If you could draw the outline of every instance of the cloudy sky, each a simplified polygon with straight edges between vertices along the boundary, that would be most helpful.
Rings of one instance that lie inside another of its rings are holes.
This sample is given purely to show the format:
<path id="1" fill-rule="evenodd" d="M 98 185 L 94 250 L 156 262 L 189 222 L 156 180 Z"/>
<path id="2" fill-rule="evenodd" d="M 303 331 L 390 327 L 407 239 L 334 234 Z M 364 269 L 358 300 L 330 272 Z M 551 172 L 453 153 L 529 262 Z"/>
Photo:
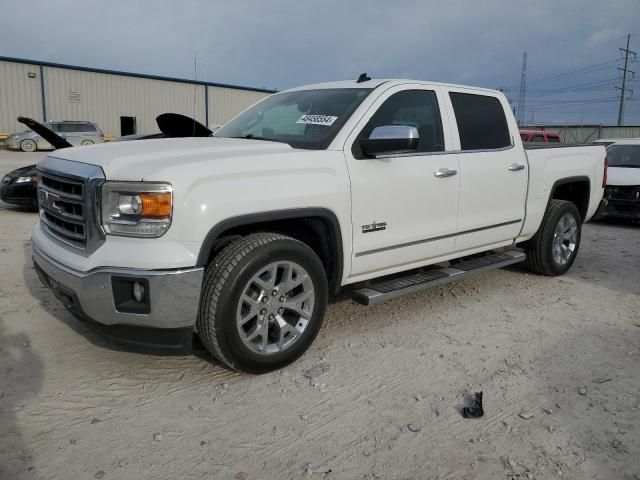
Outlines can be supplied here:
<path id="1" fill-rule="evenodd" d="M 617 119 L 620 55 L 627 33 L 631 33 L 631 49 L 640 52 L 640 0 L 546 0 L 528 1 L 506 0 L 397 0 L 393 1 L 303 0 L 174 0 L 99 0 L 3 0 L 0 21 L 0 55 L 160 75 L 192 78 L 195 51 L 199 60 L 198 78 L 216 82 L 280 89 L 306 83 L 352 78 L 365 71 L 376 77 L 415 78 L 502 88 L 516 106 L 523 51 L 528 51 L 526 120 L 538 122 L 615 123 Z M 627 103 L 625 123 L 640 125 L 640 62 L 630 64 L 639 74 L 629 85 L 636 93 Z"/>

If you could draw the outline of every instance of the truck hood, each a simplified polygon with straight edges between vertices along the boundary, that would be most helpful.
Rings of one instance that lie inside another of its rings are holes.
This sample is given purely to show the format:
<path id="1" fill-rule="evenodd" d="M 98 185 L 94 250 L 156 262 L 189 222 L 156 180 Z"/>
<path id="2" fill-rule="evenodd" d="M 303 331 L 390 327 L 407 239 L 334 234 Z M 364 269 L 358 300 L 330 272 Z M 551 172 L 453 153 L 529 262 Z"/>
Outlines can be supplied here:
<path id="1" fill-rule="evenodd" d="M 613 167 L 609 166 L 607 172 L 607 185 L 612 186 L 631 186 L 640 185 L 640 168 L 618 167 Z"/>
<path id="2" fill-rule="evenodd" d="M 101 166 L 108 180 L 140 181 L 150 174 L 181 164 L 186 168 L 197 168 L 197 163 L 228 159 L 257 156 L 278 153 L 290 153 L 296 151 L 288 144 L 250 139 L 204 138 L 191 137 L 189 138 L 177 138 L 107 143 L 55 151 L 49 156 L 67 160 Z"/>

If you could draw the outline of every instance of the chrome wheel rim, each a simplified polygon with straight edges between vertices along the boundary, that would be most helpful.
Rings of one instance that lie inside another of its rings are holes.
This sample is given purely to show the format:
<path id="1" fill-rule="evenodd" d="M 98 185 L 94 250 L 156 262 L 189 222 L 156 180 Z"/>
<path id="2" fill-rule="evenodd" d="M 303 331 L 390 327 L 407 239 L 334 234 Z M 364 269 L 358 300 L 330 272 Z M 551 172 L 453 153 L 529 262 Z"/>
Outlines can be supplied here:
<path id="1" fill-rule="evenodd" d="M 559 265 L 564 265 L 570 261 L 575 251 L 577 243 L 578 226 L 575 217 L 569 213 L 565 213 L 558 222 L 554 231 L 552 246 L 552 254 L 554 262 Z"/>
<path id="2" fill-rule="evenodd" d="M 26 152 L 31 152 L 35 151 L 37 147 L 35 142 L 31 140 L 24 140 L 22 143 L 22 149 Z"/>
<path id="3" fill-rule="evenodd" d="M 244 345 L 254 352 L 263 355 L 272 355 L 291 348 L 300 338 L 309 325 L 315 302 L 314 285 L 308 272 L 299 264 L 288 261 L 278 261 L 261 268 L 245 285 L 239 300 L 236 313 L 236 322 L 239 335 Z"/>

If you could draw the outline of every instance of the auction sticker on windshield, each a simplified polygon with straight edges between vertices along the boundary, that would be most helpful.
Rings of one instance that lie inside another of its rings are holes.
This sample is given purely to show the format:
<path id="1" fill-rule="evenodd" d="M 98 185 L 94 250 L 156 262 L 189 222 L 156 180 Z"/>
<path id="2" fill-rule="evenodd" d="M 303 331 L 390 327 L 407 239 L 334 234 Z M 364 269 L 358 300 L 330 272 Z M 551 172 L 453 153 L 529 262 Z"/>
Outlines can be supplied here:
<path id="1" fill-rule="evenodd" d="M 305 114 L 298 119 L 296 123 L 299 124 L 308 124 L 319 125 L 330 126 L 336 121 L 338 117 L 334 116 L 323 115 L 315 114 Z"/>

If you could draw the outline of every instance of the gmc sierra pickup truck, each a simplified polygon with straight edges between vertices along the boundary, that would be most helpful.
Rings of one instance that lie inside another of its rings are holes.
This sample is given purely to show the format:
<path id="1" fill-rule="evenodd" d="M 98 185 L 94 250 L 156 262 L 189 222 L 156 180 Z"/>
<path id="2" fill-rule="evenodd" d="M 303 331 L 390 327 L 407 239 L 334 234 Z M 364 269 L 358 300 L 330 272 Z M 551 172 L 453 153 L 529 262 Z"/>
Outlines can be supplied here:
<path id="1" fill-rule="evenodd" d="M 244 111 L 211 136 L 114 143 L 55 151 L 38 164 L 40 219 L 32 234 L 33 258 L 38 275 L 72 313 L 104 332 L 132 344 L 162 346 L 188 352 L 195 331 L 211 354 L 234 370 L 259 373 L 283 367 L 303 354 L 319 332 L 329 297 L 348 285 L 355 302 L 368 305 L 434 285 L 440 285 L 478 271 L 525 261 L 530 269 L 541 275 L 562 275 L 572 266 L 579 248 L 582 224 L 596 213 L 602 198 L 606 163 L 604 146 L 523 145 L 507 100 L 501 92 L 479 88 L 409 80 L 373 80 L 363 76 L 357 81 L 345 81 L 300 87 L 274 94 Z"/>

